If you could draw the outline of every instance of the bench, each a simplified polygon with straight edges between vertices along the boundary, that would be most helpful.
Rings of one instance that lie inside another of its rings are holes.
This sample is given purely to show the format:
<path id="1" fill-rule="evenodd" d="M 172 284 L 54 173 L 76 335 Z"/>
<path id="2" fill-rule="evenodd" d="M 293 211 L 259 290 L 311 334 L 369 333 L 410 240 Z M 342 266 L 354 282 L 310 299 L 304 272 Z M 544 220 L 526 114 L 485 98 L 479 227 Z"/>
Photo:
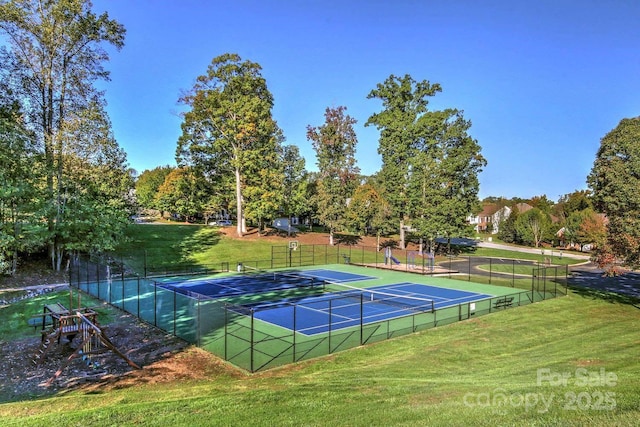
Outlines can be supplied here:
<path id="1" fill-rule="evenodd" d="M 509 307 L 511 307 L 513 302 L 514 297 L 505 297 L 500 299 L 499 299 L 494 302 L 494 308 L 497 309 Z"/>

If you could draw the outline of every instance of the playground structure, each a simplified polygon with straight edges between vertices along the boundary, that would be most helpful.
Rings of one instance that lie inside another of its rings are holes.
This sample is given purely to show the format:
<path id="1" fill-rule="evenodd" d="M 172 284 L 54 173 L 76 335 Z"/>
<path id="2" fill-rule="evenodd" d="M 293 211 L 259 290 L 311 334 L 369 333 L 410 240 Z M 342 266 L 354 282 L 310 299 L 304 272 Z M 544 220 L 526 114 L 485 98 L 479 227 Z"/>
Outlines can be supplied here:
<path id="1" fill-rule="evenodd" d="M 59 344 L 64 337 L 71 343 L 79 335 L 80 343 L 72 354 L 66 358 L 53 376 L 44 385 L 49 385 L 55 381 L 69 364 L 76 358 L 81 358 L 84 363 L 95 370 L 100 369 L 99 364 L 93 360 L 93 356 L 110 351 L 116 354 L 124 360 L 133 368 L 140 369 L 140 367 L 119 350 L 115 346 L 106 335 L 103 329 L 98 325 L 97 319 L 98 313 L 89 308 L 79 308 L 75 310 L 70 310 L 60 303 L 44 305 L 42 314 L 35 319 L 39 322 L 41 317 L 41 343 L 32 360 L 35 365 L 41 365 L 55 344 Z M 99 373 L 107 373 L 102 369 Z"/>

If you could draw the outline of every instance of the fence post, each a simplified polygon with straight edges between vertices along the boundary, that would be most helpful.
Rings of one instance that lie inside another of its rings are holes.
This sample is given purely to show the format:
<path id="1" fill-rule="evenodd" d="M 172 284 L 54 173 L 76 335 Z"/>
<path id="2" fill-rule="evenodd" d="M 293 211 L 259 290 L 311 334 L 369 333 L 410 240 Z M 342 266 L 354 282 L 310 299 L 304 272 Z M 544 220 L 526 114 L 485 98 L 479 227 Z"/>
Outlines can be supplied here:
<path id="1" fill-rule="evenodd" d="M 154 310 L 154 326 L 157 326 L 157 285 L 154 284 L 154 306 L 153 304 Z"/>
<path id="2" fill-rule="evenodd" d="M 201 297 L 199 296 L 198 295 L 196 302 L 196 337 L 197 347 L 201 347 L 201 336 L 200 323 L 201 325 L 200 318 L 200 301 Z"/>
<path id="3" fill-rule="evenodd" d="M 491 284 L 492 278 L 492 258 L 489 258 L 489 263 L 490 269 L 489 274 L 490 272 L 489 277 L 489 284 Z"/>
<path id="4" fill-rule="evenodd" d="M 250 327 L 251 325 L 250 336 L 250 372 L 254 372 L 254 311 L 252 307 L 250 311 L 251 312 Z"/>
<path id="5" fill-rule="evenodd" d="M 224 360 L 228 361 L 228 354 L 227 350 L 228 346 L 228 303 L 224 303 Z"/>
<path id="6" fill-rule="evenodd" d="M 137 317 L 140 318 L 141 318 L 140 313 L 140 277 L 137 277 Z"/>
<path id="7" fill-rule="evenodd" d="M 332 324 L 332 299 L 329 299 L 329 309 L 328 313 L 329 317 L 328 334 L 328 354 L 332 354 L 331 347 Z"/>
<path id="8" fill-rule="evenodd" d="M 364 294 L 360 293 L 360 345 L 364 345 L 363 339 L 364 341 L 363 322 L 363 295 Z"/>

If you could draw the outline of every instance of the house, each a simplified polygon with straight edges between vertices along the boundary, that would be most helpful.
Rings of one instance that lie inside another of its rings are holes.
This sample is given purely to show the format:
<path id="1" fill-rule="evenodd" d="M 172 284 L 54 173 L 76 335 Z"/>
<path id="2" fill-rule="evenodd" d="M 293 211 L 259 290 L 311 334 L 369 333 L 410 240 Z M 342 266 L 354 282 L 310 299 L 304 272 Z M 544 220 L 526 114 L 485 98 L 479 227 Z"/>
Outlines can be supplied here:
<path id="1" fill-rule="evenodd" d="M 474 225 L 475 231 L 479 233 L 485 233 L 498 234 L 500 223 L 508 218 L 512 211 L 512 207 L 499 205 L 492 203 L 487 204 L 483 205 L 483 210 L 478 214 L 469 216 L 467 219 L 470 224 Z M 532 206 L 526 203 L 518 203 L 513 207 L 521 214 L 534 208 Z"/>
<path id="2" fill-rule="evenodd" d="M 485 204 L 482 211 L 476 215 L 472 215 L 467 218 L 470 224 L 474 225 L 475 231 L 478 232 L 496 234 L 499 230 L 499 224 L 511 214 L 511 208 L 494 204 Z"/>

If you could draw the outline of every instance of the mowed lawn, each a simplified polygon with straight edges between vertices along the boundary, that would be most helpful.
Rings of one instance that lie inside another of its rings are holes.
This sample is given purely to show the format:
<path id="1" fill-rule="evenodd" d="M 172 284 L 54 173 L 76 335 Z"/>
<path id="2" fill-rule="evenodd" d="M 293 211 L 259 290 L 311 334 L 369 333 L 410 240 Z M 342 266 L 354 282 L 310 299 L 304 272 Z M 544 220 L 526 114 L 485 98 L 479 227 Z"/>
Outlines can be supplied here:
<path id="1" fill-rule="evenodd" d="M 145 384 L 109 391 L 74 391 L 43 399 L 0 404 L 1 425 L 84 425 L 258 426 L 303 425 L 318 426 L 425 425 L 478 426 L 515 425 L 636 426 L 640 417 L 640 310 L 632 305 L 578 295 L 570 292 L 568 296 L 496 313 L 277 369 L 256 374 L 239 373 L 235 368 L 203 374 L 205 379 L 158 384 Z M 222 240 L 215 245 L 222 246 L 227 242 Z"/>

